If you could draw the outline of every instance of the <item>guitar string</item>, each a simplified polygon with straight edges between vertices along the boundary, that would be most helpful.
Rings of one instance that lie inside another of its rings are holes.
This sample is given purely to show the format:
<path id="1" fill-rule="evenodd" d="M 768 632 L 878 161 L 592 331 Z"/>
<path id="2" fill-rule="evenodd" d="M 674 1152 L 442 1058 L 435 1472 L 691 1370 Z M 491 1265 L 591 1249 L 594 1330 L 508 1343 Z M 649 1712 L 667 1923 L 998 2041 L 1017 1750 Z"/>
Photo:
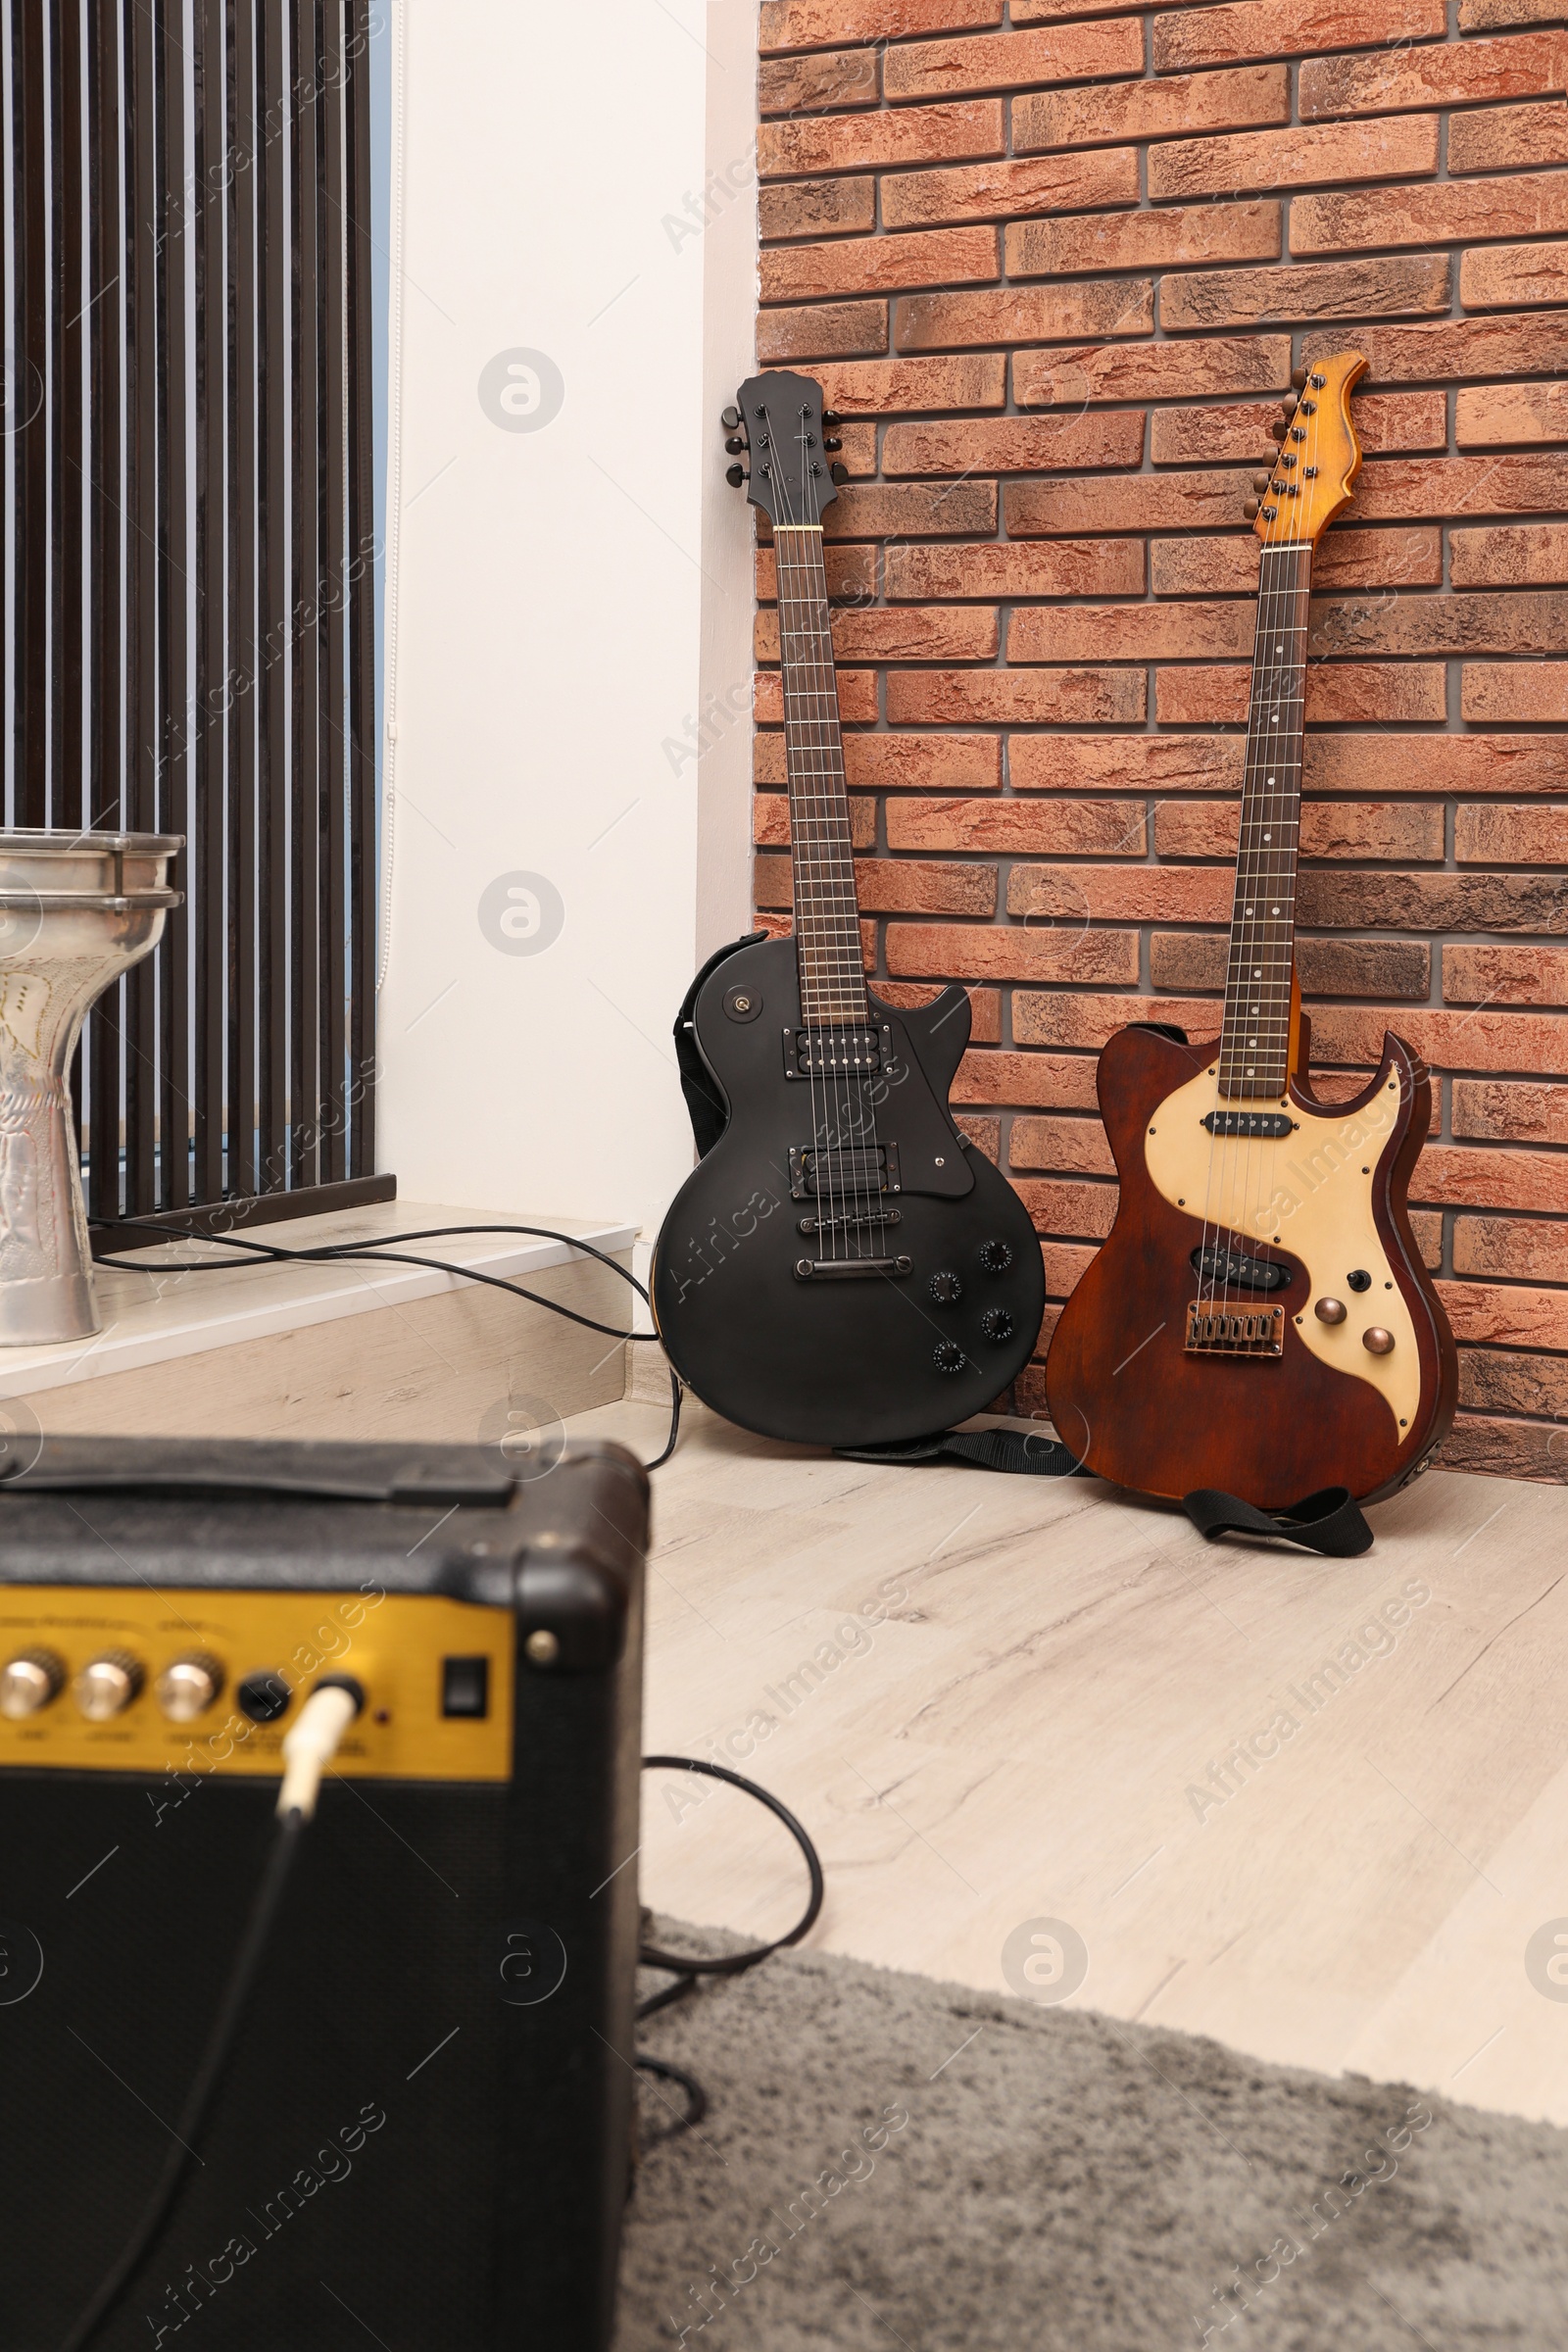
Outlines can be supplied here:
<path id="1" fill-rule="evenodd" d="M 827 1176 L 828 1257 L 865 1256 L 868 1192 L 863 1191 L 862 1153 L 877 1152 L 874 1117 L 869 1138 L 856 1113 L 857 1075 L 842 1063 L 853 1037 L 856 994 L 863 994 L 854 895 L 853 846 L 847 840 L 849 818 L 830 643 L 823 644 L 826 585 L 819 541 L 808 523 L 797 522 L 792 510 L 784 519 L 800 541 L 789 557 L 795 580 L 790 635 L 796 650 L 797 702 L 811 704 L 809 713 L 799 712 L 799 733 L 810 732 L 815 743 L 797 747 L 811 754 L 813 794 L 800 797 L 804 836 L 796 877 L 803 900 L 803 961 L 810 966 L 810 991 L 818 1015 L 828 1006 L 840 1012 L 849 997 L 850 1031 L 828 1019 L 808 1026 L 807 1045 L 811 1073 L 814 1150 Z M 808 483 L 808 411 L 797 435 L 803 503 Z M 847 920 L 854 927 L 855 978 L 852 982 L 844 927 Z M 818 1117 L 816 1063 L 822 1063 L 822 1118 Z M 831 846 L 824 838 L 836 824 L 846 837 Z M 793 511 L 792 483 L 783 483 L 780 496 Z M 819 1171 L 817 1196 L 820 1227 L 823 1197 Z M 827 869 L 849 858 L 847 872 Z M 822 809 L 829 801 L 836 803 L 830 817 Z M 768 419 L 775 460 L 779 450 Z M 880 1183 L 873 1195 L 881 1207 Z M 820 740 L 831 732 L 835 745 Z"/>
<path id="2" fill-rule="evenodd" d="M 1268 566 L 1267 596 L 1260 596 L 1258 619 L 1263 664 L 1253 686 L 1257 704 L 1250 728 L 1240 824 L 1255 838 L 1239 840 L 1239 880 L 1245 864 L 1251 892 L 1240 968 L 1231 980 L 1247 982 L 1232 1004 L 1246 1030 L 1257 1023 L 1245 1049 L 1260 1058 L 1245 1065 L 1244 1076 L 1254 1081 L 1273 1054 L 1278 982 L 1270 955 L 1272 882 L 1261 858 L 1263 815 L 1270 810 L 1281 760 L 1277 728 L 1283 711 L 1286 737 L 1293 740 L 1296 728 L 1294 643 L 1283 615 L 1294 608 L 1292 580 L 1299 560 L 1270 523 L 1264 561 Z M 1257 1175 L 1267 1161 L 1263 1139 L 1254 1132 L 1262 1097 L 1253 1083 L 1241 1094 L 1243 1133 L 1230 1139 L 1232 1179 L 1227 1206 L 1225 1312 L 1245 1311 L 1245 1300 L 1230 1300 L 1233 1263 L 1238 1291 L 1246 1289 L 1239 1267 L 1257 1242 L 1250 1216 Z M 1231 1059 L 1233 1085 L 1236 1054 L 1242 1043 L 1233 1020 Z M 1283 485 L 1276 505 L 1290 515 Z M 1240 1001 L 1251 997 L 1255 988 L 1257 1003 L 1250 1007 Z"/>
<path id="3" fill-rule="evenodd" d="M 792 575 L 787 532 L 790 528 L 789 486 L 781 466 L 769 408 L 764 401 L 760 410 L 762 450 L 754 456 L 754 465 L 761 461 L 770 474 L 781 511 L 775 517 L 775 557 L 780 635 L 780 674 L 785 725 L 787 800 L 790 815 L 795 906 L 793 921 L 801 1016 L 806 1041 L 809 1110 L 809 1162 L 803 1161 L 802 1182 L 807 1217 L 814 1215 L 820 1229 L 831 1172 L 826 1158 L 813 1040 L 814 981 L 809 958 L 810 925 L 806 905 L 808 894 L 807 867 L 808 844 L 797 830 L 796 793 L 787 788 L 798 778 L 803 759 L 800 680 L 795 672 L 791 642 L 795 626 L 793 608 L 798 599 L 798 586 Z M 808 1256 L 824 1254 L 819 1229 Z"/>
<path id="4" fill-rule="evenodd" d="M 1200 1261 L 1199 1299 L 1229 1314 L 1234 1229 L 1236 1159 L 1233 1138 L 1211 1128 Z M 1236 978 L 1246 959 L 1246 844 L 1240 838 L 1231 932 L 1227 947 L 1225 1005 L 1217 1063 L 1213 1113 L 1216 1130 L 1225 1114 L 1227 1077 L 1235 1062 Z M 1274 572 L 1267 535 L 1260 551 L 1259 594 L 1254 632 L 1254 660 L 1250 678 L 1248 734 L 1245 750 L 1241 820 L 1243 824 L 1254 770 L 1254 747 L 1268 696 L 1270 662 L 1266 649 L 1271 640 L 1267 624 L 1273 600 Z M 1205 1262 L 1213 1269 L 1204 1281 Z"/>
<path id="5" fill-rule="evenodd" d="M 1228 1036 L 1223 1035 L 1214 1108 L 1235 1099 L 1249 1106 L 1240 1113 L 1245 1122 L 1255 1116 L 1256 1093 L 1222 1097 L 1222 1086 L 1236 1078 L 1241 1042 L 1237 1022 L 1256 1019 L 1262 1044 L 1251 1049 L 1274 1060 L 1288 1055 L 1288 1004 L 1283 1015 L 1287 1036 L 1277 1037 L 1281 1017 L 1275 957 L 1268 949 L 1274 914 L 1249 913 L 1245 883 L 1251 880 L 1253 908 L 1269 904 L 1282 879 L 1260 871 L 1265 841 L 1271 854 L 1265 863 L 1292 865 L 1292 843 L 1271 838 L 1290 831 L 1291 777 L 1281 786 L 1275 780 L 1300 753 L 1299 707 L 1305 669 L 1296 643 L 1300 631 L 1300 542 L 1290 539 L 1291 515 L 1287 506 L 1280 533 L 1269 522 L 1260 557 L 1259 606 L 1241 817 L 1237 891 L 1227 967 Z M 1218 1292 L 1220 1313 L 1231 1312 L 1232 1257 L 1252 1252 L 1274 1263 L 1266 1235 L 1271 1139 L 1246 1131 L 1241 1137 L 1211 1135 L 1197 1296 L 1211 1304 Z M 1318 408 L 1314 402 L 1302 466 L 1315 459 Z M 1286 745 L 1267 739 L 1282 708 L 1286 712 Z M 1211 1245 L 1221 1264 L 1218 1278 L 1202 1271 Z M 1247 1014 L 1241 1001 L 1256 988 L 1257 1006 Z M 1216 1190 L 1225 1213 L 1223 1231 L 1214 1215 Z"/>
<path id="6" fill-rule="evenodd" d="M 1264 766 L 1250 773 L 1242 819 L 1250 836 L 1241 846 L 1252 873 L 1255 908 L 1252 937 L 1258 1003 L 1250 1017 L 1257 1020 L 1259 1063 L 1272 1091 L 1277 1067 L 1280 1100 L 1288 1103 L 1293 955 L 1292 898 L 1296 862 L 1292 811 L 1298 826 L 1298 768 L 1304 744 L 1304 638 L 1309 544 L 1283 538 L 1272 549 L 1277 559 L 1270 583 L 1269 727 L 1284 708 L 1286 744 L 1265 740 L 1259 749 Z M 1271 1139 L 1250 1128 L 1245 1138 L 1239 1215 L 1231 1219 L 1243 1251 L 1270 1265 L 1277 1262 L 1268 1236 L 1265 1193 L 1275 1154 Z M 1302 480 L 1316 464 L 1319 404 L 1313 400 L 1301 451 Z M 1287 500 L 1281 499 L 1286 532 L 1291 529 Z M 1262 1099 L 1255 1090 L 1244 1099 L 1252 1107 Z"/>
<path id="7" fill-rule="evenodd" d="M 805 565 L 811 584 L 813 690 L 820 706 L 818 732 L 833 733 L 834 817 L 842 834 L 835 853 L 844 868 L 834 879 L 839 898 L 832 909 L 840 934 L 833 957 L 833 982 L 849 1023 L 837 1030 L 838 1063 L 832 1073 L 834 1113 L 840 1129 L 841 1170 L 846 1178 L 845 1258 L 887 1256 L 887 1196 L 878 1165 L 880 1149 L 874 1080 L 852 1067 L 858 1039 L 872 1035 L 873 1026 L 863 974 L 850 810 L 844 762 L 825 571 L 825 547 L 819 528 L 806 533 Z M 802 412 L 802 488 L 810 468 L 806 434 L 808 416 Z"/>
<path id="8" fill-rule="evenodd" d="M 1258 758 L 1262 756 L 1271 710 L 1277 718 L 1281 671 L 1272 648 L 1277 642 L 1280 565 L 1273 559 L 1273 523 L 1268 524 L 1260 559 L 1259 588 L 1239 831 L 1236 898 L 1227 965 L 1226 1017 L 1222 1025 L 1220 1087 L 1232 1085 L 1225 1102 L 1250 1102 L 1250 1097 L 1236 1095 L 1236 1057 L 1242 1044 L 1235 1025 L 1250 1018 L 1237 992 L 1253 956 L 1257 898 L 1248 904 L 1249 888 L 1255 894 L 1256 882 L 1244 837 L 1248 808 L 1258 791 Z M 1250 1139 L 1246 1125 L 1250 1112 L 1242 1109 L 1243 1132 L 1225 1131 L 1219 1138 L 1223 1221 L 1215 1241 L 1221 1263 L 1221 1313 L 1228 1317 L 1233 1313 L 1233 1272 L 1243 1251 L 1246 1194 L 1250 1172 Z M 1216 1098 L 1216 1119 L 1237 1113 L 1221 1113 Z"/>
<path id="9" fill-rule="evenodd" d="M 1259 875 L 1284 910 L 1277 924 L 1268 917 L 1268 948 L 1260 959 L 1266 980 L 1259 997 L 1268 1009 L 1266 1039 L 1281 1070 L 1279 1098 L 1288 1107 L 1294 961 L 1294 903 L 1299 812 L 1300 765 L 1304 753 L 1305 636 L 1311 557 L 1309 544 L 1290 556 L 1290 581 L 1280 598 L 1291 617 L 1281 625 L 1278 647 L 1290 691 L 1289 760 L 1278 760 L 1275 776 L 1266 778 L 1251 849 L 1254 864 L 1272 869 Z M 1278 1263 L 1265 1229 L 1264 1189 L 1276 1155 L 1266 1139 L 1258 1138 L 1258 1189 L 1252 1204 L 1253 1242 L 1264 1263 Z M 1314 398 L 1300 454 L 1303 488 L 1308 466 L 1316 471 L 1320 405 Z M 1265 843 L 1271 853 L 1265 861 L 1260 855 Z M 1302 399 L 1312 388 L 1309 372 Z"/>
<path id="10" fill-rule="evenodd" d="M 840 1228 L 835 1226 L 835 1253 L 846 1259 L 866 1255 L 864 1152 L 867 1148 L 861 1099 L 847 1062 L 854 1037 L 859 950 L 858 913 L 841 737 L 833 723 L 836 696 L 822 544 L 818 532 L 807 528 L 802 535 L 802 574 L 806 583 L 807 644 L 814 708 L 813 730 L 817 737 L 838 736 L 835 751 L 822 744 L 818 756 L 825 773 L 817 779 L 822 806 L 814 814 L 818 838 L 815 862 L 819 867 L 820 907 L 833 939 L 828 960 L 831 1012 L 838 1017 L 824 1025 L 822 1040 L 838 1160 Z M 798 435 L 803 501 L 808 479 L 808 413 L 803 409 Z"/>

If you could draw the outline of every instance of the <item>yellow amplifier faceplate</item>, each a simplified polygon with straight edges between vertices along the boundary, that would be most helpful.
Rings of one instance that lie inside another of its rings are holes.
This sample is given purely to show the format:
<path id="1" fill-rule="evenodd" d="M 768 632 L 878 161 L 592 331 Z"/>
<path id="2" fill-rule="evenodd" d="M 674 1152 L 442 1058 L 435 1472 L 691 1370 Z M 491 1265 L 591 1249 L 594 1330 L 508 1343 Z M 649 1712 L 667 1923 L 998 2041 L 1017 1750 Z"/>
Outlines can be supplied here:
<path id="1" fill-rule="evenodd" d="M 346 1734 L 331 1771 L 351 1777 L 500 1782 L 511 1778 L 514 1621 L 512 1613 L 428 1595 L 387 1595 L 377 1586 L 336 1593 L 0 1586 L 0 1681 L 10 1661 L 41 1657 L 61 1686 L 49 1703 L 19 1721 L 0 1716 L 0 1767 L 101 1769 L 140 1773 L 281 1775 L 281 1743 L 306 1695 L 321 1677 L 352 1676 L 366 1692 L 366 1706 Z M 222 1671 L 217 1699 L 189 1724 L 167 1721 L 158 1692 L 159 1678 L 176 1661 L 208 1660 Z M 122 1659 L 140 1688 L 123 1710 L 103 1723 L 85 1720 L 74 1684 L 84 1667 L 107 1656 Z M 270 1724 L 251 1720 L 239 1702 L 247 1678 L 282 1676 L 290 1694 L 288 1709 Z"/>

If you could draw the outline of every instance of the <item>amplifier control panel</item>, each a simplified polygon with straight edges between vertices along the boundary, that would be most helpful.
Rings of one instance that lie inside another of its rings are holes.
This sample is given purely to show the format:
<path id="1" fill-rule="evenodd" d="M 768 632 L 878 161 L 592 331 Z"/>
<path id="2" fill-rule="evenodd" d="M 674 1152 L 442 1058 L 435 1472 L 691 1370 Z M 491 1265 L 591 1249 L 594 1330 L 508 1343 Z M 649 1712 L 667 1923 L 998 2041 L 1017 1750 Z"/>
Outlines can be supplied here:
<path id="1" fill-rule="evenodd" d="M 515 1621 L 512 1613 L 429 1595 L 390 1595 L 372 1585 L 342 1592 L 0 1586 L 0 1767 L 100 1769 L 137 1773 L 280 1775 L 282 1741 L 305 1697 L 322 1681 L 352 1679 L 364 1693 L 364 1706 L 345 1736 L 331 1770 L 347 1777 L 501 1782 L 511 1778 Z"/>

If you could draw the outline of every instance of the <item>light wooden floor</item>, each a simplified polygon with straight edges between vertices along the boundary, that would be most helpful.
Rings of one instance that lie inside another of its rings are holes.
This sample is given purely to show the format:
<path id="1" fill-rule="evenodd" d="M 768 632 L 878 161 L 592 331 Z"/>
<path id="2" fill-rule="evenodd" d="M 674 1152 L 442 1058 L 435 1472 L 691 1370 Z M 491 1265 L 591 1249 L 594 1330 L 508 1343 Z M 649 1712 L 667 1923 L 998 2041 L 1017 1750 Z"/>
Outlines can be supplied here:
<path id="1" fill-rule="evenodd" d="M 1374 1514 L 1376 1548 L 1352 1563 L 1201 1541 L 1179 1513 L 1129 1501 L 1094 1481 L 1050 1482 L 956 1468 L 877 1470 L 758 1441 L 691 1405 L 679 1452 L 657 1476 L 646 1748 L 727 1758 L 776 1791 L 803 1819 L 822 1850 L 829 1892 L 813 1944 L 890 1966 L 1004 1990 L 1003 1946 L 1027 1922 L 1064 1921 L 1088 1949 L 1077 2004 L 1199 2033 L 1271 2060 L 1402 2081 L 1477 2104 L 1568 2123 L 1568 1492 L 1441 1472 Z M 644 1899 L 691 1920 L 776 1933 L 793 1917 L 804 1875 L 783 1833 L 727 1790 L 692 1805 L 706 1782 L 648 1776 L 641 1862 Z M 647 1457 L 663 1442 L 660 1409 L 630 1401 L 579 1417 L 568 1429 L 622 1436 Z M 1209 1768 L 1250 1739 L 1255 1749 L 1218 1802 Z M 1355 1638 L 1389 1602 L 1403 1622 Z"/>

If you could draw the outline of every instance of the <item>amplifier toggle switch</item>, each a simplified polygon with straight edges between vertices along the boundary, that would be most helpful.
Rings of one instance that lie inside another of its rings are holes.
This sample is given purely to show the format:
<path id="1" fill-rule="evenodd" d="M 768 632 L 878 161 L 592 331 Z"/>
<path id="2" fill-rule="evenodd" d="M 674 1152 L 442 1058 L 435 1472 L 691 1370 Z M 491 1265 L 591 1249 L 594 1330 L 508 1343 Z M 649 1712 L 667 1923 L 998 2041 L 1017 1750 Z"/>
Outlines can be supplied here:
<path id="1" fill-rule="evenodd" d="M 154 1690 L 164 1717 L 174 1724 L 191 1723 L 213 1706 L 222 1690 L 224 1678 L 221 1666 L 206 1653 L 192 1653 L 173 1660 L 158 1677 Z"/>
<path id="2" fill-rule="evenodd" d="M 12 1721 L 22 1721 L 43 1710 L 57 1697 L 66 1681 L 66 1667 L 54 1652 L 38 1649 L 12 1658 L 0 1671 L 0 1715 Z"/>
<path id="3" fill-rule="evenodd" d="M 142 1690 L 144 1678 L 142 1666 L 126 1652 L 115 1651 L 102 1654 L 88 1663 L 75 1678 L 74 1690 L 79 1711 L 88 1722 L 103 1723 L 112 1720 L 131 1704 Z"/>

